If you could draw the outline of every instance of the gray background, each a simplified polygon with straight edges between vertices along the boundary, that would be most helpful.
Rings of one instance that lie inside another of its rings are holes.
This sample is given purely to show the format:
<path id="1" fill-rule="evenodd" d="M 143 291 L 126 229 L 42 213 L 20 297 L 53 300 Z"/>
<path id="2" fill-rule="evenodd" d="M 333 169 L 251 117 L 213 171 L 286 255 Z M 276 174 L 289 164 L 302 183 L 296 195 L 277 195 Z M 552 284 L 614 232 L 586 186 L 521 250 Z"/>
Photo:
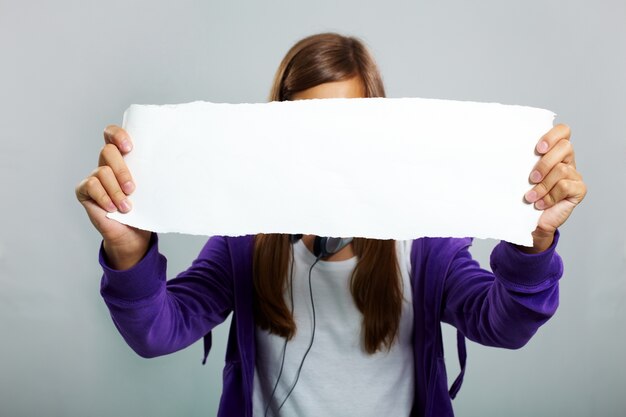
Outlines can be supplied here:
<path id="1" fill-rule="evenodd" d="M 98 293 L 101 272 L 96 260 L 99 238 L 74 197 L 74 186 L 95 167 L 105 125 L 118 122 L 130 103 L 178 103 L 200 99 L 222 102 L 265 102 L 274 71 L 286 50 L 300 37 L 327 30 L 360 36 L 370 45 L 380 65 L 390 97 L 412 96 L 498 102 L 545 107 L 558 113 L 557 121 L 571 124 L 578 165 L 589 187 L 589 195 L 562 230 L 560 253 L 566 265 L 559 312 L 522 351 L 507 351 L 470 345 L 467 381 L 454 405 L 459 416 L 623 416 L 626 412 L 626 282 L 625 205 L 626 4 L 623 0 L 429 1 L 248 1 L 58 1 L 0 0 L 0 183 L 3 189 L 0 205 L 0 416 L 214 416 L 221 388 L 220 381 L 227 325 L 217 329 L 209 365 L 201 367 L 202 343 L 166 357 L 146 360 L 135 355 L 118 334 Z M 162 238 L 162 251 L 168 256 L 170 276 L 187 266 L 204 243 L 204 238 L 170 235 Z M 457 370 L 452 329 L 445 328 L 450 379 Z M 485 266 L 494 241 L 477 241 L 473 253 Z"/>

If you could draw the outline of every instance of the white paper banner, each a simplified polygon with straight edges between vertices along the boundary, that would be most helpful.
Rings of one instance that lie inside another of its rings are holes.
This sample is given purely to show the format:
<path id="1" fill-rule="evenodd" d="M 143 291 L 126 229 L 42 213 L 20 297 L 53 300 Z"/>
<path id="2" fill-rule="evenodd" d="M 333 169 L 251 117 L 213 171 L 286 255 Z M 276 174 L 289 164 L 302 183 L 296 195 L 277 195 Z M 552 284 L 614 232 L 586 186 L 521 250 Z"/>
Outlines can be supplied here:
<path id="1" fill-rule="evenodd" d="M 424 236 L 495 238 L 530 246 L 540 212 L 524 201 L 523 196 L 532 187 L 527 178 L 538 158 L 534 151 L 538 139 L 552 127 L 555 114 L 543 109 L 497 104 L 411 98 L 392 99 L 371 98 L 367 99 L 327 99 L 249 104 L 221 104 L 198 102 L 176 105 L 132 105 L 124 114 L 124 126 L 134 142 L 134 150 L 125 158 L 137 186 L 131 198 L 134 208 L 129 214 L 113 213 L 108 217 L 136 227 L 154 231 L 209 235 L 236 235 L 263 233 L 299 233 L 339 237 L 363 237 L 383 239 L 411 239 Z"/>

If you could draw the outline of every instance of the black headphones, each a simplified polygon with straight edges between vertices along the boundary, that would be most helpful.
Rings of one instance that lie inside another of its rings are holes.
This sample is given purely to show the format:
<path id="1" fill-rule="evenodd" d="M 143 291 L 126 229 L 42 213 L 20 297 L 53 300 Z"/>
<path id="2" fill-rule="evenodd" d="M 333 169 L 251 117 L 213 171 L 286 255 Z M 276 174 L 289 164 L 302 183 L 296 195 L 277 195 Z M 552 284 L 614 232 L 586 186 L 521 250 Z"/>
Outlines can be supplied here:
<path id="1" fill-rule="evenodd" d="M 323 258 L 331 255 L 338 252 L 350 243 L 354 238 L 343 238 L 325 237 L 315 236 L 314 245 L 314 255 L 318 258 Z M 293 234 L 289 236 L 292 245 L 302 238 L 303 234 Z"/>

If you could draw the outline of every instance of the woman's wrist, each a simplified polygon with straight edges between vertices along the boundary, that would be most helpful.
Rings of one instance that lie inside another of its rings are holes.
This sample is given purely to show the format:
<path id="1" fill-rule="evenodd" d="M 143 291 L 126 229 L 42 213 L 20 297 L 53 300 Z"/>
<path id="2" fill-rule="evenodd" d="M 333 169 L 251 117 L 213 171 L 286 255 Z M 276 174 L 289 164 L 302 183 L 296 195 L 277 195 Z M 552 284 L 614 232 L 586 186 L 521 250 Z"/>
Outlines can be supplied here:
<path id="1" fill-rule="evenodd" d="M 524 246 L 518 245 L 513 245 L 521 251 L 527 254 L 537 254 L 542 252 L 548 249 L 552 244 L 554 240 L 555 232 L 544 231 L 537 229 L 532 233 L 533 239 L 533 246 L 531 247 Z"/>
<path id="2" fill-rule="evenodd" d="M 112 269 L 119 270 L 126 270 L 131 268 L 137 264 L 145 255 L 149 247 L 150 237 L 144 241 L 143 239 L 137 240 L 129 244 L 122 244 L 110 242 L 106 240 L 103 241 L 103 247 L 106 257 L 106 259 Z"/>

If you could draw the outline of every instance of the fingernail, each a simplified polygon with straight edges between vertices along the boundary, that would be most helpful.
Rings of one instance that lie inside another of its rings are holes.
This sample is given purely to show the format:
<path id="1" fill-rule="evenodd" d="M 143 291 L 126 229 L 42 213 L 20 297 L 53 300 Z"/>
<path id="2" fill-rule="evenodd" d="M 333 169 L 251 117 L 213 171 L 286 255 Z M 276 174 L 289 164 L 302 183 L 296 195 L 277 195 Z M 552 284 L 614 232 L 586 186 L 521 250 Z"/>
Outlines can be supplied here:
<path id="1" fill-rule="evenodd" d="M 527 201 L 531 203 L 535 201 L 537 198 L 537 193 L 533 190 L 532 190 L 528 192 L 525 197 Z"/>
<path id="2" fill-rule="evenodd" d="M 543 153 L 547 151 L 549 146 L 547 142 L 543 141 L 537 145 L 537 148 L 538 152 Z"/>
<path id="3" fill-rule="evenodd" d="M 121 147 L 124 152 L 129 152 L 132 150 L 132 146 L 130 142 L 131 141 L 125 140 L 121 143 Z"/>
<path id="4" fill-rule="evenodd" d="M 540 200 L 536 202 L 535 205 L 538 209 L 544 209 L 545 205 L 545 202 L 542 200 Z"/>
<path id="5" fill-rule="evenodd" d="M 117 207 L 115 205 L 111 200 L 107 205 L 107 211 L 112 213 L 117 211 Z"/>
<path id="6" fill-rule="evenodd" d="M 531 173 L 530 180 L 536 183 L 540 182 L 542 178 L 542 176 L 540 172 L 536 170 L 535 170 Z"/>
<path id="7" fill-rule="evenodd" d="M 128 199 L 125 199 L 121 201 L 120 204 L 121 211 L 126 212 L 130 211 L 131 209 L 131 205 Z"/>
<path id="8" fill-rule="evenodd" d="M 127 194 L 131 194 L 132 193 L 134 189 L 134 185 L 132 181 L 128 181 L 122 185 L 122 187 L 123 191 Z"/>

